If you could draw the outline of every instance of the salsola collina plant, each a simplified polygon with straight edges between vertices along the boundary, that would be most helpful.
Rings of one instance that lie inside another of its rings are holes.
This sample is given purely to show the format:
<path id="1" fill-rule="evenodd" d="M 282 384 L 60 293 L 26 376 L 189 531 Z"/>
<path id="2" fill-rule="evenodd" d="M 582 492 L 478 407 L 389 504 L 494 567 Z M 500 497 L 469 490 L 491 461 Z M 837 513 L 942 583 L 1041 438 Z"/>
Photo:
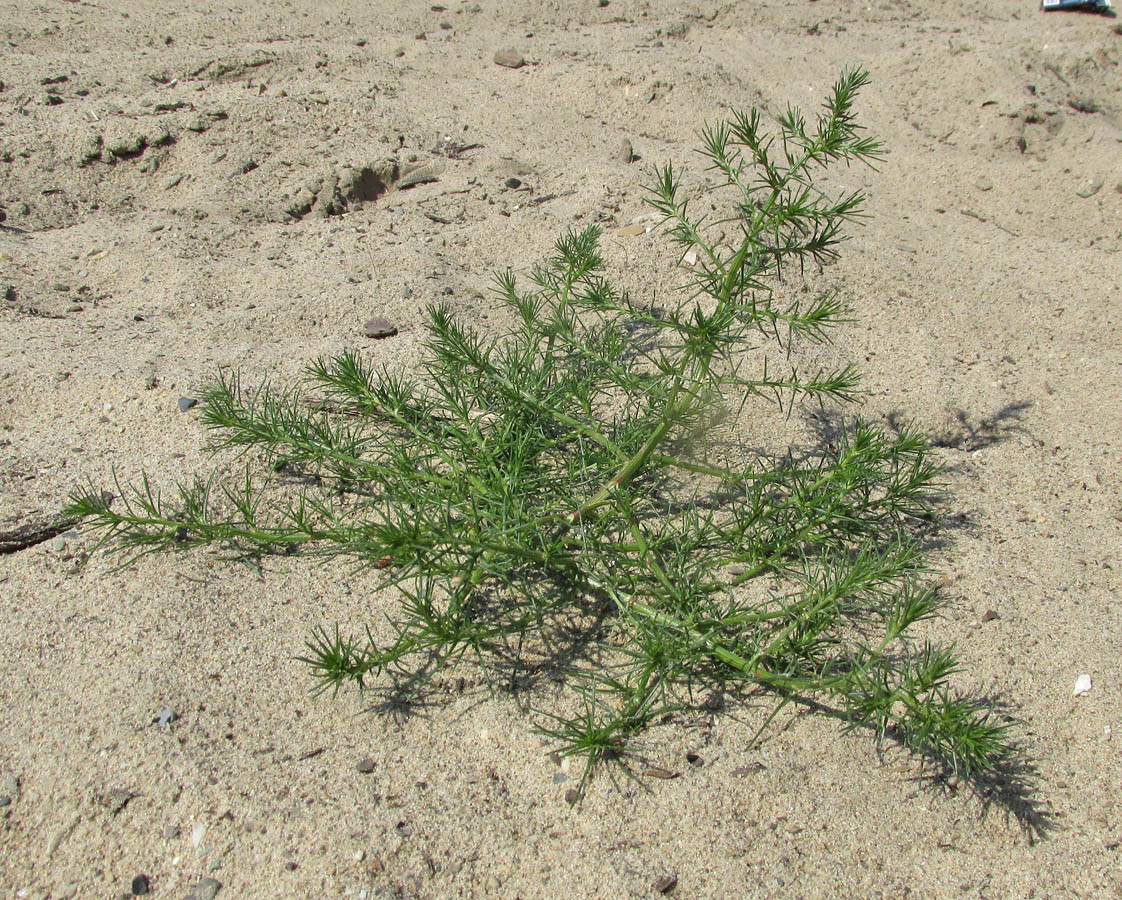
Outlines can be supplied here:
<path id="1" fill-rule="evenodd" d="M 861 422 L 812 453 L 729 452 L 712 438 L 715 418 L 759 400 L 787 413 L 801 404 L 852 400 L 859 386 L 853 367 L 805 375 L 789 365 L 791 347 L 801 339 L 822 340 L 845 312 L 835 293 L 780 303 L 772 289 L 788 266 L 829 260 L 863 204 L 860 192 L 830 200 L 813 185 L 819 169 L 878 158 L 881 146 L 855 123 L 852 104 L 867 75 L 853 70 L 839 79 L 812 127 L 797 109 L 787 108 L 771 137 L 758 110 L 703 129 L 701 152 L 717 180 L 712 200 L 730 213 L 711 222 L 692 215 L 672 165 L 658 170 L 648 199 L 686 259 L 688 284 L 671 310 L 637 304 L 604 277 L 597 227 L 567 232 L 524 288 L 509 271 L 496 277 L 497 294 L 514 324 L 494 337 L 466 326 L 446 304 L 429 308 L 424 359 L 416 376 L 372 367 L 353 351 L 310 364 L 303 389 L 247 388 L 236 374 L 226 374 L 206 393 L 203 417 L 218 447 L 258 451 L 243 480 L 196 480 L 168 503 L 148 484 L 121 491 L 120 508 L 95 489 L 74 498 L 71 509 L 121 551 L 138 553 L 228 542 L 253 552 L 295 552 L 353 557 L 373 585 L 396 588 L 391 638 L 348 636 L 326 626 L 313 634 L 303 658 L 323 689 L 393 678 L 417 691 L 436 670 L 467 653 L 493 669 L 496 660 L 518 659 L 526 669 L 562 666 L 577 695 L 540 714 L 539 725 L 566 752 L 596 761 L 625 756 L 631 738 L 647 724 L 715 689 L 765 692 L 776 705 L 808 701 L 955 770 L 983 773 L 1009 752 L 1005 728 L 982 702 L 954 693 L 948 682 L 957 665 L 953 650 L 908 640 L 908 628 L 938 612 L 939 595 L 928 587 L 915 524 L 929 515 L 938 471 L 916 433 L 886 433 Z M 782 352 L 782 369 L 767 361 L 767 345 Z"/>

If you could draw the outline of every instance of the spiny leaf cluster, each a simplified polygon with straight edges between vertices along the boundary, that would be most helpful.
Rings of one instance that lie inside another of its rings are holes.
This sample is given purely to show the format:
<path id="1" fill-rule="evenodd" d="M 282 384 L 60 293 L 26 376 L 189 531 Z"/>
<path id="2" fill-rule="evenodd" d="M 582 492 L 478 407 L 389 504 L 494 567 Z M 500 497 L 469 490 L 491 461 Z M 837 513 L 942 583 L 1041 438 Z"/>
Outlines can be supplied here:
<path id="1" fill-rule="evenodd" d="M 656 171 L 649 199 L 681 251 L 687 283 L 672 308 L 639 305 L 607 280 L 598 227 L 566 232 L 524 285 L 509 271 L 496 276 L 495 290 L 511 324 L 502 334 L 481 333 L 444 304 L 429 308 L 423 362 L 413 375 L 373 366 L 352 350 L 312 362 L 298 388 L 247 387 L 237 374 L 226 374 L 205 394 L 203 419 L 217 447 L 253 450 L 268 461 L 235 481 L 198 480 L 167 502 L 147 482 L 121 490 L 116 504 L 94 489 L 74 499 L 72 512 L 104 531 L 112 546 L 138 553 L 225 542 L 258 552 L 302 552 L 351 558 L 396 604 L 390 640 L 344 634 L 327 624 L 312 635 L 303 658 L 322 688 L 375 687 L 385 678 L 419 692 L 434 672 L 467 653 L 488 668 L 562 675 L 577 697 L 540 713 L 541 728 L 566 752 L 597 761 L 624 757 L 637 731 L 709 692 L 765 691 L 781 706 L 806 700 L 955 769 L 985 771 L 1009 753 L 1005 728 L 981 702 L 957 695 L 948 684 L 958 665 L 952 650 L 908 641 L 908 628 L 938 612 L 939 596 L 922 585 L 926 569 L 914 526 L 931 512 L 938 473 L 919 434 L 886 432 L 862 422 L 810 453 L 728 453 L 714 445 L 712 425 L 722 413 L 759 400 L 787 413 L 802 404 L 853 400 L 859 385 L 854 367 L 802 373 L 788 361 L 799 340 L 824 340 L 845 313 L 834 292 L 780 303 L 773 291 L 788 267 L 830 260 L 865 199 L 858 191 L 831 200 L 814 185 L 820 169 L 878 158 L 881 146 L 857 125 L 852 104 L 867 75 L 851 70 L 836 83 L 813 127 L 796 108 L 784 112 L 770 135 L 758 110 L 704 128 L 701 152 L 718 183 L 709 197 L 727 216 L 695 216 L 672 164 Z"/>

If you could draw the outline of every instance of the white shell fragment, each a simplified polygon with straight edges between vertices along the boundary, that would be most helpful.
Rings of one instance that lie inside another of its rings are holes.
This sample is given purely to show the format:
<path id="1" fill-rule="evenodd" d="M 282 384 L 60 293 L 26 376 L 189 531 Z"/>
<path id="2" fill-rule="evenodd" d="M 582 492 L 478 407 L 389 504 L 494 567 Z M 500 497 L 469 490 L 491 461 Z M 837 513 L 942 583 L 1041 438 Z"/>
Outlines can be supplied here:
<path id="1" fill-rule="evenodd" d="M 1076 681 L 1073 692 L 1073 696 L 1080 696 L 1090 692 L 1092 684 L 1091 676 L 1088 674 L 1080 674 Z"/>

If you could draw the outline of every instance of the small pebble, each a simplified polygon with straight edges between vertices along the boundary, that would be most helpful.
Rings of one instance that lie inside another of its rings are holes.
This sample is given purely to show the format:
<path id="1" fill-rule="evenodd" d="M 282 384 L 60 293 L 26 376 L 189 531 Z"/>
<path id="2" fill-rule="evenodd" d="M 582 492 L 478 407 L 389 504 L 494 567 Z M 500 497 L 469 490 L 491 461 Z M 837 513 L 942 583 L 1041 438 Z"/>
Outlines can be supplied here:
<path id="1" fill-rule="evenodd" d="M 993 182 L 988 176 L 980 176 L 975 182 L 975 186 L 980 190 L 984 192 L 992 190 L 994 186 Z"/>
<path id="2" fill-rule="evenodd" d="M 579 793 L 574 787 L 566 790 L 564 797 L 565 802 L 570 805 L 575 804 L 579 798 Z"/>
<path id="3" fill-rule="evenodd" d="M 252 159 L 247 158 L 238 162 L 231 172 L 229 177 L 234 178 L 248 173 L 259 167 L 259 163 Z"/>
<path id="4" fill-rule="evenodd" d="M 494 55 L 493 60 L 497 65 L 505 67 L 517 69 L 525 65 L 525 60 L 521 53 L 513 49 L 499 50 Z"/>
<path id="5" fill-rule="evenodd" d="M 365 758 L 356 763 L 356 769 L 359 773 L 366 774 L 372 773 L 376 767 L 375 761 L 371 758 Z"/>
<path id="6" fill-rule="evenodd" d="M 664 894 L 670 893 L 677 885 L 678 880 L 675 875 L 667 874 L 657 878 L 652 886 L 658 892 Z"/>
<path id="7" fill-rule="evenodd" d="M 123 810 L 136 795 L 136 794 L 126 789 L 120 788 L 109 791 L 102 799 L 103 805 L 107 807 L 114 816 Z"/>
<path id="8" fill-rule="evenodd" d="M 1092 680 L 1090 674 L 1080 674 L 1077 679 L 1073 691 L 1073 696 L 1080 696 L 1089 693 L 1092 687 Z"/>
<path id="9" fill-rule="evenodd" d="M 988 609 L 981 617 L 981 622 L 986 623 L 998 619 L 999 615 L 996 610 Z"/>
<path id="10" fill-rule="evenodd" d="M 6 796 L 0 796 L 0 808 L 4 808 L 9 806 L 12 801 L 11 797 L 4 795 Z"/>
<path id="11" fill-rule="evenodd" d="M 181 833 L 181 828 L 177 825 L 168 825 L 164 830 L 163 835 L 165 839 L 172 840 L 179 837 Z"/>
<path id="12" fill-rule="evenodd" d="M 131 893 L 135 896 L 145 895 L 149 893 L 150 889 L 150 885 L 147 876 L 143 874 L 139 874 L 132 880 L 131 887 Z"/>
<path id="13" fill-rule="evenodd" d="M 1099 192 L 1104 184 L 1104 178 L 1089 178 L 1082 182 L 1077 191 L 1077 195 L 1082 198 L 1090 198 Z"/>
<path id="14" fill-rule="evenodd" d="M 558 771 L 553 774 L 553 783 L 557 784 L 564 783 L 568 777 L 566 773 Z"/>
<path id="15" fill-rule="evenodd" d="M 504 183 L 507 188 L 513 189 L 517 189 L 521 187 L 522 183 L 520 179 L 513 177 L 509 177 L 511 178 L 506 179 Z"/>
<path id="16" fill-rule="evenodd" d="M 178 401 L 178 408 L 181 413 L 184 413 L 197 406 L 199 401 L 195 398 L 185 397 L 180 397 Z"/>
<path id="17" fill-rule="evenodd" d="M 13 796 L 18 795 L 20 788 L 20 782 L 18 777 L 13 774 L 8 774 L 4 776 L 3 785 L 3 789 L 4 793 Z"/>
<path id="18" fill-rule="evenodd" d="M 363 333 L 368 337 L 377 339 L 389 337 L 396 335 L 398 331 L 397 327 L 387 319 L 380 317 L 373 317 L 363 325 Z"/>
<path id="19" fill-rule="evenodd" d="M 168 725 L 172 722 L 176 721 L 179 717 L 175 711 L 170 709 L 166 709 L 161 711 L 155 719 L 153 719 L 153 723 L 159 726 L 164 726 Z"/>
<path id="20" fill-rule="evenodd" d="M 635 158 L 633 146 L 630 140 L 624 138 L 617 146 L 615 157 L 620 161 L 626 164 L 633 162 Z"/>
<path id="21" fill-rule="evenodd" d="M 203 879 L 199 882 L 194 890 L 194 895 L 197 900 L 214 900 L 214 898 L 222 886 L 221 882 L 209 877 Z"/>

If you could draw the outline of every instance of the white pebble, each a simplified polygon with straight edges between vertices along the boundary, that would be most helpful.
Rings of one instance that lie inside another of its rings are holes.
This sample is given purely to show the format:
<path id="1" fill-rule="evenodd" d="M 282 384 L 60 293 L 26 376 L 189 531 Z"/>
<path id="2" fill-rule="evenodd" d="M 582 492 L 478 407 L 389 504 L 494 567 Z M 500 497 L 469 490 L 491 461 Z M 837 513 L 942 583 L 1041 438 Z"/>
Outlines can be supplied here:
<path id="1" fill-rule="evenodd" d="M 1091 690 L 1092 682 L 1090 674 L 1080 674 L 1076 681 L 1073 692 L 1073 696 L 1080 696 L 1087 693 Z"/>
<path id="2" fill-rule="evenodd" d="M 354 851 L 353 857 L 356 862 L 361 862 L 365 857 L 365 851 L 361 849 Z"/>
<path id="3" fill-rule="evenodd" d="M 205 825 L 201 822 L 196 824 L 192 830 L 191 840 L 194 847 L 198 848 L 205 834 Z"/>

